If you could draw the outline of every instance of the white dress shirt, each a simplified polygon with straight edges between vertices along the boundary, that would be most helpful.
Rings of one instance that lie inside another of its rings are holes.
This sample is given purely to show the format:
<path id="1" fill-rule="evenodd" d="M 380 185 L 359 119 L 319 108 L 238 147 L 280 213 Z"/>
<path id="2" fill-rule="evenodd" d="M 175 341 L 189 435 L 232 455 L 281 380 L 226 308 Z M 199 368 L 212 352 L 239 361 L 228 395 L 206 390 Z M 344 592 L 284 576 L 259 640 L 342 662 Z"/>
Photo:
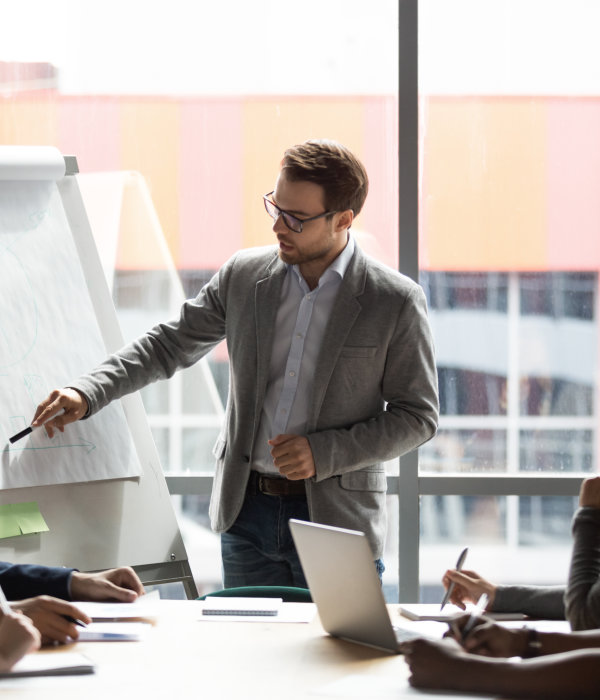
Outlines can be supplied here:
<path id="1" fill-rule="evenodd" d="M 253 452 L 252 469 L 262 473 L 279 474 L 273 462 L 268 441 L 280 434 L 304 435 L 306 430 L 308 404 L 312 392 L 313 380 L 322 340 L 338 291 L 348 265 L 354 253 L 355 243 L 350 234 L 347 245 L 322 275 L 316 288 L 311 291 L 296 265 L 289 265 L 282 289 L 275 329 L 268 383 L 258 431 Z"/>

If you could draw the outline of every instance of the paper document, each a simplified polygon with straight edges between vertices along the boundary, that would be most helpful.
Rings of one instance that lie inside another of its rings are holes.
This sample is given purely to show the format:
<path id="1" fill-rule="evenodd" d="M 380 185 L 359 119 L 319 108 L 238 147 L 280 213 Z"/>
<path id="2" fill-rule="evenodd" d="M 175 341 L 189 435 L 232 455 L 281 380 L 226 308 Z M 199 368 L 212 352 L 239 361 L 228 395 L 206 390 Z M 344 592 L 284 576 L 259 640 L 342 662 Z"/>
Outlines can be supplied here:
<path id="1" fill-rule="evenodd" d="M 77 641 L 83 642 L 90 641 L 138 641 L 143 638 L 151 627 L 150 624 L 139 622 L 94 622 L 79 630 L 79 636 Z"/>
<path id="2" fill-rule="evenodd" d="M 399 609 L 399 614 L 411 620 L 421 620 L 445 622 L 466 614 L 469 615 L 474 606 L 467 603 L 466 610 L 462 610 L 457 606 L 450 604 L 446 604 L 443 610 L 440 610 L 440 605 L 436 603 L 434 604 L 402 604 Z M 527 618 L 523 613 L 501 613 L 485 612 L 486 616 L 496 620 L 523 620 Z"/>
<path id="3" fill-rule="evenodd" d="M 155 619 L 158 615 L 160 603 L 160 599 L 158 591 L 154 591 L 145 595 L 141 596 L 133 603 L 112 603 L 90 602 L 81 601 L 73 603 L 77 608 L 84 612 L 95 621 L 119 620 L 132 619 Z"/>
<path id="4" fill-rule="evenodd" d="M 7 678 L 31 676 L 62 675 L 75 675 L 93 673 L 96 667 L 87 657 L 82 654 L 61 651 L 48 653 L 46 652 L 27 654 L 15 665 L 11 671 L 0 673 L 0 678 Z"/>

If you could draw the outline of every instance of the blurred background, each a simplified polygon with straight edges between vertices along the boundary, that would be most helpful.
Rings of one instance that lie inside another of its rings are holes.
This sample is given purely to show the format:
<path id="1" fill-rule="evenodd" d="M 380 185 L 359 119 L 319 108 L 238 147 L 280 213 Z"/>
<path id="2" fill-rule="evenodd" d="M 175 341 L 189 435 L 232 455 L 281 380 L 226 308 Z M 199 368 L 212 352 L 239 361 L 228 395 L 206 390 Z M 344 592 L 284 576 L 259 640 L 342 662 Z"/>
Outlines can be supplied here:
<path id="1" fill-rule="evenodd" d="M 175 313 L 183 298 L 193 296 L 235 250 L 274 241 L 261 196 L 272 189 L 285 147 L 315 137 L 335 138 L 351 148 L 365 163 L 371 180 L 370 195 L 353 231 L 366 252 L 397 269 L 399 262 L 398 135 L 402 109 L 398 95 L 399 5 L 403 0 L 219 0 L 102 0 L 0 0 L 0 142 L 4 144 L 49 144 L 77 157 L 81 187 L 126 340 Z M 600 268 L 600 51 L 595 30 L 600 24 L 600 3 L 589 0 L 420 0 L 418 46 L 419 120 L 419 228 L 406 234 L 418 243 L 420 280 L 427 294 L 436 346 L 442 411 L 439 434 L 419 451 L 419 473 L 453 476 L 532 473 L 562 477 L 598 472 L 598 272 Z M 496 582 L 562 583 L 566 580 L 570 546 L 570 520 L 577 503 L 572 486 L 555 495 L 456 494 L 455 490 L 420 497 L 420 522 L 403 523 L 420 534 L 420 595 L 423 602 L 441 598 L 440 578 L 466 544 L 472 548 L 467 565 Z M 219 540 L 209 529 L 207 511 L 213 465 L 212 450 L 227 397 L 228 351 L 222 344 L 204 362 L 142 393 L 200 593 L 221 587 Z M 397 600 L 401 517 L 393 490 L 388 499 L 389 528 L 384 582 L 387 599 Z M 388 464 L 390 476 L 398 475 L 398 462 Z"/>

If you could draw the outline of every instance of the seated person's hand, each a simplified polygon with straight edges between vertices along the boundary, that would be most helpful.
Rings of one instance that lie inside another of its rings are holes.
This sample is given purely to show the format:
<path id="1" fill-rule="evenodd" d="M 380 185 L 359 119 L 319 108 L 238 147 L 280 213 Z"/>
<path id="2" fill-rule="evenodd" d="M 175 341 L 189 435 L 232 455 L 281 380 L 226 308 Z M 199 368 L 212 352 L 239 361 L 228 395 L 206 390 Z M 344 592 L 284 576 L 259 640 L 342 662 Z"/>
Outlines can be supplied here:
<path id="1" fill-rule="evenodd" d="M 41 643 L 41 636 L 39 632 L 33 624 L 30 619 L 19 613 L 4 614 L 0 622 L 0 671 L 8 671 L 26 654 L 39 648 Z"/>
<path id="2" fill-rule="evenodd" d="M 470 618 L 468 614 L 449 622 L 451 630 L 446 634 L 457 641 L 467 652 L 483 656 L 502 657 L 521 656 L 527 650 L 528 636 L 527 630 L 506 628 L 495 623 L 488 618 L 484 617 L 477 618 L 475 625 L 463 639 L 463 630 Z"/>
<path id="3" fill-rule="evenodd" d="M 145 593 L 142 583 L 133 569 L 129 567 L 121 567 L 96 573 L 73 572 L 70 584 L 70 592 L 72 600 L 89 601 L 104 601 L 131 602 Z"/>
<path id="4" fill-rule="evenodd" d="M 488 595 L 488 601 L 487 610 L 491 609 L 495 596 L 496 590 L 496 586 L 482 577 L 474 571 L 470 570 L 461 570 L 451 569 L 446 571 L 441 582 L 447 590 L 453 581 L 455 585 L 449 600 L 453 604 L 464 610 L 467 602 L 476 603 L 484 592 Z"/>
<path id="5" fill-rule="evenodd" d="M 586 478 L 582 483 L 580 490 L 580 497 L 579 502 L 581 507 L 588 506 L 596 508 L 600 508 L 600 476 Z"/>
<path id="6" fill-rule="evenodd" d="M 457 670 L 457 660 L 468 655 L 463 650 L 454 640 L 446 638 L 442 640 L 417 639 L 403 643 L 400 647 L 400 651 L 404 656 L 411 672 L 409 680 L 411 686 L 436 689 L 460 689 L 460 680 L 462 676 Z"/>
<path id="7" fill-rule="evenodd" d="M 29 618 L 42 635 L 42 644 L 49 644 L 55 642 L 66 643 L 79 637 L 79 627 L 66 618 L 78 619 L 87 624 L 91 622 L 90 618 L 73 604 L 59 599 L 44 595 L 11 603 L 12 608 L 20 611 Z"/>

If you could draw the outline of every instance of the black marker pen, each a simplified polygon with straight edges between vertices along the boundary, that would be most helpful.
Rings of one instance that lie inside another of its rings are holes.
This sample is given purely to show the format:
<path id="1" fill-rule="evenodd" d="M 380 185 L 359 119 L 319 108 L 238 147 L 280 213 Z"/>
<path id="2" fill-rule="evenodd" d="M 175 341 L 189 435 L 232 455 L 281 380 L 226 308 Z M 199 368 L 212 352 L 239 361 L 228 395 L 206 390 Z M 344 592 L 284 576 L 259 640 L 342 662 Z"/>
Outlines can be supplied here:
<path id="1" fill-rule="evenodd" d="M 12 444 L 19 440 L 28 435 L 38 428 L 43 427 L 43 425 L 34 427 L 30 425 L 26 428 L 18 433 L 9 438 L 9 442 Z M 65 413 L 65 409 L 63 408 L 56 413 L 45 421 L 45 423 L 48 422 L 56 417 Z"/>

